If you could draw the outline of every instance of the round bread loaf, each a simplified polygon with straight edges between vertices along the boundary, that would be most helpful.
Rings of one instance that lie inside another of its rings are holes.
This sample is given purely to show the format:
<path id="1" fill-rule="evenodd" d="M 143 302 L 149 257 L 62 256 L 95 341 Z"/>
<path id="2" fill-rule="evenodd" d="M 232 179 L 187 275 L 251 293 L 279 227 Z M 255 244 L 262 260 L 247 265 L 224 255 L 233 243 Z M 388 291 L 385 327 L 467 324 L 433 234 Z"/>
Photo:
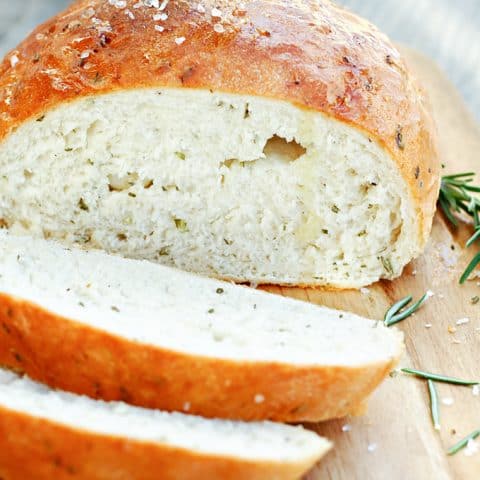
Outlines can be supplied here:
<path id="1" fill-rule="evenodd" d="M 135 258 L 148 259 L 207 275 L 231 280 L 294 285 L 321 285 L 343 288 L 364 286 L 382 278 L 395 278 L 409 261 L 421 253 L 430 230 L 439 184 L 439 175 L 434 126 L 423 96 L 396 49 L 374 26 L 326 0 L 183 1 L 177 0 L 80 0 L 41 26 L 3 60 L 0 70 L 0 222 L 12 232 L 57 239 Z"/>

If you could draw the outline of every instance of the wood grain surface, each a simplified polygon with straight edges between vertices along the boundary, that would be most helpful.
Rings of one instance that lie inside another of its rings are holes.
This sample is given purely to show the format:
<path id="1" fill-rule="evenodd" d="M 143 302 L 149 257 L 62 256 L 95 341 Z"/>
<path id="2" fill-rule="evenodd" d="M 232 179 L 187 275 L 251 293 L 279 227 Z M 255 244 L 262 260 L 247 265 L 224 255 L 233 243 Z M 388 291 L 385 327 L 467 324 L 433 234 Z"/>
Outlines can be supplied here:
<path id="1" fill-rule="evenodd" d="M 430 405 L 426 382 L 403 374 L 398 374 L 384 383 L 370 401 L 367 415 L 319 424 L 312 428 L 334 441 L 335 449 L 308 475 L 308 480 L 441 480 L 445 479 L 480 480 L 480 452 L 468 457 L 463 450 L 454 456 L 446 456 L 446 449 L 475 429 L 480 428 L 480 396 L 474 396 L 472 388 L 437 384 L 441 413 L 441 432 L 434 431 L 430 417 Z M 477 279 L 460 286 L 458 280 L 465 267 L 476 251 L 475 245 L 467 251 L 462 247 L 472 232 L 472 226 L 462 226 L 456 231 L 449 226 L 438 211 L 434 221 L 432 235 L 424 255 L 407 266 L 402 277 L 394 282 L 379 282 L 363 293 L 357 291 L 335 292 L 269 287 L 270 291 L 380 319 L 391 304 L 409 294 L 417 298 L 430 289 L 434 294 L 418 312 L 398 325 L 405 335 L 406 353 L 401 365 L 468 379 L 480 380 L 480 303 L 473 305 L 470 299 L 480 293 Z M 403 49 L 408 61 L 430 95 L 438 127 L 445 174 L 466 171 L 480 172 L 480 130 L 464 104 L 459 94 L 433 62 L 417 53 Z M 456 320 L 468 317 L 469 323 L 456 326 Z M 351 431 L 341 431 L 345 425 L 351 426 Z M 454 333 L 449 333 L 449 327 L 457 328 Z"/>

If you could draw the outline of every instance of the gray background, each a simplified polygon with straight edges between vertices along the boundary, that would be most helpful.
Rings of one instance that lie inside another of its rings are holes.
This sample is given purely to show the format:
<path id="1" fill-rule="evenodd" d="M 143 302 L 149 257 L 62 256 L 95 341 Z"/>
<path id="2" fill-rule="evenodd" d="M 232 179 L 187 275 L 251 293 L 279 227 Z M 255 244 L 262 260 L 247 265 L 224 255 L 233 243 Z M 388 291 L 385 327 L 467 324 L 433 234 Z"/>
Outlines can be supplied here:
<path id="1" fill-rule="evenodd" d="M 337 0 L 375 23 L 395 41 L 414 47 L 433 58 L 440 64 L 461 92 L 474 115 L 480 122 L 480 0 Z M 70 0 L 0 0 L 0 56 L 12 48 L 36 25 L 70 3 Z"/>

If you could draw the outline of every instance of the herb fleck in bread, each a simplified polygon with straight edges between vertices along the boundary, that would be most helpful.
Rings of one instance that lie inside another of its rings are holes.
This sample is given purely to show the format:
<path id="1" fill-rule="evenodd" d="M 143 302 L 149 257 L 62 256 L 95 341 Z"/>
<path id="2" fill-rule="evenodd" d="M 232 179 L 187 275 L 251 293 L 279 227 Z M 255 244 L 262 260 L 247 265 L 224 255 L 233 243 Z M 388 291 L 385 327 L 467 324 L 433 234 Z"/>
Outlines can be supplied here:
<path id="1" fill-rule="evenodd" d="M 0 222 L 14 232 L 58 239 L 67 244 L 79 243 L 136 258 L 148 259 L 215 277 L 259 283 L 356 287 L 400 275 L 403 266 L 422 251 L 429 233 L 438 190 L 439 169 L 433 123 L 423 96 L 394 46 L 374 26 L 325 0 L 308 2 L 277 0 L 202 2 L 116 2 L 78 0 L 64 12 L 43 24 L 6 57 L 0 69 Z"/>
<path id="2" fill-rule="evenodd" d="M 249 423 L 220 420 L 209 420 L 182 414 L 147 410 L 120 403 L 107 403 L 49 389 L 41 385 L 0 369 L 0 473 L 5 480 L 59 480 L 75 478 L 79 480 L 110 480 L 117 479 L 144 480 L 232 479 L 239 480 L 262 480 L 266 479 L 295 480 L 305 473 L 330 447 L 329 442 L 302 428 L 264 422 Z"/>
<path id="3" fill-rule="evenodd" d="M 0 363 L 24 371 L 34 378 L 55 387 L 108 400 L 122 400 L 142 406 L 184 411 L 209 417 L 244 419 L 268 419 L 291 422 L 324 420 L 354 412 L 394 366 L 402 352 L 402 334 L 394 329 L 387 329 L 382 324 L 353 315 L 191 274 L 149 262 L 121 258 L 97 251 L 70 250 L 50 241 L 18 237 L 0 231 Z"/>

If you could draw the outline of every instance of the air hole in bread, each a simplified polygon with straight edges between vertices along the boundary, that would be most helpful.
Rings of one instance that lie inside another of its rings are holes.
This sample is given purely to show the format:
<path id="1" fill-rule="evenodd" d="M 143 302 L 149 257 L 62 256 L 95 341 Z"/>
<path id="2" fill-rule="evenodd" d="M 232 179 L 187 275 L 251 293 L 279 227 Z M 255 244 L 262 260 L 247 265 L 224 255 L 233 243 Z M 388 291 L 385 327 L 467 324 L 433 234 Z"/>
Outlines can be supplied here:
<path id="1" fill-rule="evenodd" d="M 288 141 L 280 136 L 274 135 L 268 139 L 263 150 L 263 153 L 267 158 L 274 157 L 288 162 L 297 160 L 306 153 L 306 148 L 294 140 Z"/>

